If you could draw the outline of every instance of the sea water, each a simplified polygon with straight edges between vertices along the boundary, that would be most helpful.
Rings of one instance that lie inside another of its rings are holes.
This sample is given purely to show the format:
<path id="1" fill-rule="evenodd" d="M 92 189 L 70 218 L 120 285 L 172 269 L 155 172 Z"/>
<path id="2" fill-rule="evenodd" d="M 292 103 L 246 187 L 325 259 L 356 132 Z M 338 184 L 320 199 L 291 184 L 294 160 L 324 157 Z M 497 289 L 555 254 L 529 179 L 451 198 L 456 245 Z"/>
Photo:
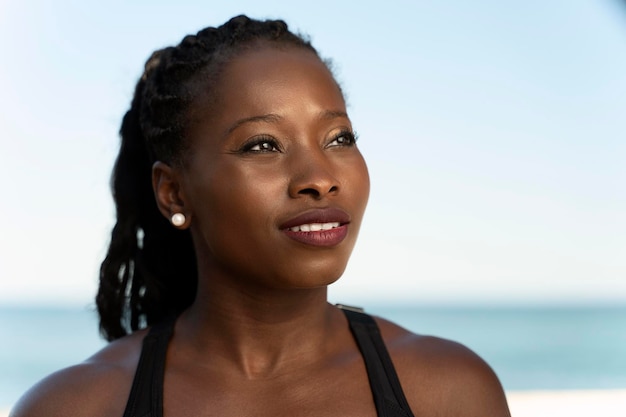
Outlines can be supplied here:
<path id="1" fill-rule="evenodd" d="M 621 307 L 497 308 L 385 306 L 380 305 L 367 308 L 368 312 L 388 318 L 417 333 L 434 335 L 459 341 L 478 353 L 492 366 L 507 390 L 626 388 L 626 306 Z M 53 371 L 80 362 L 106 344 L 98 335 L 96 313 L 91 309 L 29 308 L 0 307 L 0 409 L 9 408 L 30 386 Z"/>
<path id="2" fill-rule="evenodd" d="M 597 307 L 519 308 L 380 308 L 380 314 L 390 318 L 417 333 L 435 335 L 461 342 L 483 357 L 497 373 L 505 389 L 514 390 L 626 388 L 626 307 Z"/>

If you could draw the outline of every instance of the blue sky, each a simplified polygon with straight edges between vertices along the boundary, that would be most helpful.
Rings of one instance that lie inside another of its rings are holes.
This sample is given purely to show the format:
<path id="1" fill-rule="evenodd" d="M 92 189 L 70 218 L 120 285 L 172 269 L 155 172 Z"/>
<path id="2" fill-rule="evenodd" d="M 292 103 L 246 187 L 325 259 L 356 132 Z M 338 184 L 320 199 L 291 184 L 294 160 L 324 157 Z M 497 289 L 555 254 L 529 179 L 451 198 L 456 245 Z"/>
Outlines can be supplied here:
<path id="1" fill-rule="evenodd" d="M 284 18 L 292 27 L 309 34 L 322 55 L 333 59 L 336 75 L 347 93 L 351 114 L 372 178 L 372 194 L 359 242 L 345 276 L 331 288 L 330 300 L 356 304 L 390 301 L 424 303 L 523 303 L 626 302 L 626 83 L 626 6 L 618 0 L 434 1 L 341 2 L 245 1 L 222 2 L 190 1 L 34 1 L 0 0 L 0 127 L 0 186 L 2 190 L 0 253 L 0 303 L 90 304 L 96 287 L 98 269 L 114 219 L 108 189 L 108 178 L 118 144 L 117 131 L 146 58 L 154 49 L 177 42 L 185 35 L 243 12 L 257 18 Z"/>

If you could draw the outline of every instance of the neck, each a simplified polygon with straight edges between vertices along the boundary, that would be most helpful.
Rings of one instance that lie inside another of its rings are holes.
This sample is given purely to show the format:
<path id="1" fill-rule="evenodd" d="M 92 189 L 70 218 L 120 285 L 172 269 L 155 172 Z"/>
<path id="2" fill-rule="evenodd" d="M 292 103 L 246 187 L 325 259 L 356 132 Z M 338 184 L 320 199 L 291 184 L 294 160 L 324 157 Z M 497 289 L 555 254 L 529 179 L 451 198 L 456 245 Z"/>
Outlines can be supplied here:
<path id="1" fill-rule="evenodd" d="M 203 282 L 212 282 L 210 289 L 200 285 L 195 303 L 181 316 L 177 329 L 177 339 L 188 343 L 198 361 L 202 362 L 204 358 L 220 357 L 222 363 L 234 364 L 248 379 L 280 374 L 281 369 L 288 369 L 296 363 L 302 366 L 316 362 L 330 346 L 337 321 L 331 319 L 338 311 L 328 304 L 326 287 L 310 289 L 278 290 L 264 290 L 257 288 L 247 290 L 219 287 L 215 280 L 203 280 Z M 212 360 L 211 363 L 221 362 Z"/>

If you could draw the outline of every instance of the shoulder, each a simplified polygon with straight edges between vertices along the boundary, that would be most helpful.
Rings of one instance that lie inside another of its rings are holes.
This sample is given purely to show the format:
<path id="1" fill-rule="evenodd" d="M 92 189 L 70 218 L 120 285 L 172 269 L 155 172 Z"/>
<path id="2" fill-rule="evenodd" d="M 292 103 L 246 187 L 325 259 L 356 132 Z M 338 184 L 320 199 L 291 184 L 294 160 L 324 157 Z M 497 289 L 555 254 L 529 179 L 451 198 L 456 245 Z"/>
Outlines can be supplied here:
<path id="1" fill-rule="evenodd" d="M 25 393 L 12 410 L 10 417 L 30 417 L 41 416 L 54 417 L 58 416 L 71 417 L 121 416 L 124 410 L 140 354 L 144 332 L 137 333 L 112 342 L 83 363 L 63 369 L 52 374 L 42 380 Z"/>
<path id="2" fill-rule="evenodd" d="M 376 318 L 410 406 L 416 415 L 456 415 L 489 417 L 501 417 L 510 416 L 503 389 L 495 373 L 485 361 L 464 345 L 448 340 L 430 336 L 417 335 L 384 319 Z"/>

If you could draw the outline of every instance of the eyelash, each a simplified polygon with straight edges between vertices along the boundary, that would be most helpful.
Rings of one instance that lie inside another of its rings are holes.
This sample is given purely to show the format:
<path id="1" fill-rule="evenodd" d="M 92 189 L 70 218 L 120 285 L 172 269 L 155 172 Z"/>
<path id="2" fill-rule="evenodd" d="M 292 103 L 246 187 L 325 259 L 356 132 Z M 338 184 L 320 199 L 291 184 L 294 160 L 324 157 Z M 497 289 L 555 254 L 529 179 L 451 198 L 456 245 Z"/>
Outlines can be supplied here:
<path id="1" fill-rule="evenodd" d="M 277 141 L 272 136 L 259 136 L 254 138 L 253 138 L 248 142 L 243 145 L 239 152 L 240 153 L 261 153 L 278 152 L 281 150 Z M 355 145 L 358 139 L 356 132 L 345 130 L 335 135 L 326 147 L 328 148 L 337 147 L 350 147 Z M 265 144 L 269 145 L 270 148 L 260 148 Z M 342 138 L 344 138 L 345 142 L 338 142 Z M 257 150 L 253 148 L 259 147 Z M 332 143 L 337 142 L 337 144 Z"/>
<path id="2" fill-rule="evenodd" d="M 280 151 L 279 145 L 275 139 L 270 136 L 260 136 L 253 138 L 242 146 L 240 153 L 260 153 L 275 152 Z M 269 144 L 271 147 L 271 149 L 264 149 L 260 146 L 264 144 Z M 258 146 L 260 149 L 252 149 Z"/>
<path id="3" fill-rule="evenodd" d="M 346 131 L 339 132 L 331 141 L 327 147 L 331 147 L 342 146 L 350 147 L 355 145 L 358 139 L 358 136 L 356 132 L 345 130 Z M 332 143 L 336 142 L 341 138 L 346 138 L 347 142 L 339 143 L 336 145 L 332 145 Z"/>

